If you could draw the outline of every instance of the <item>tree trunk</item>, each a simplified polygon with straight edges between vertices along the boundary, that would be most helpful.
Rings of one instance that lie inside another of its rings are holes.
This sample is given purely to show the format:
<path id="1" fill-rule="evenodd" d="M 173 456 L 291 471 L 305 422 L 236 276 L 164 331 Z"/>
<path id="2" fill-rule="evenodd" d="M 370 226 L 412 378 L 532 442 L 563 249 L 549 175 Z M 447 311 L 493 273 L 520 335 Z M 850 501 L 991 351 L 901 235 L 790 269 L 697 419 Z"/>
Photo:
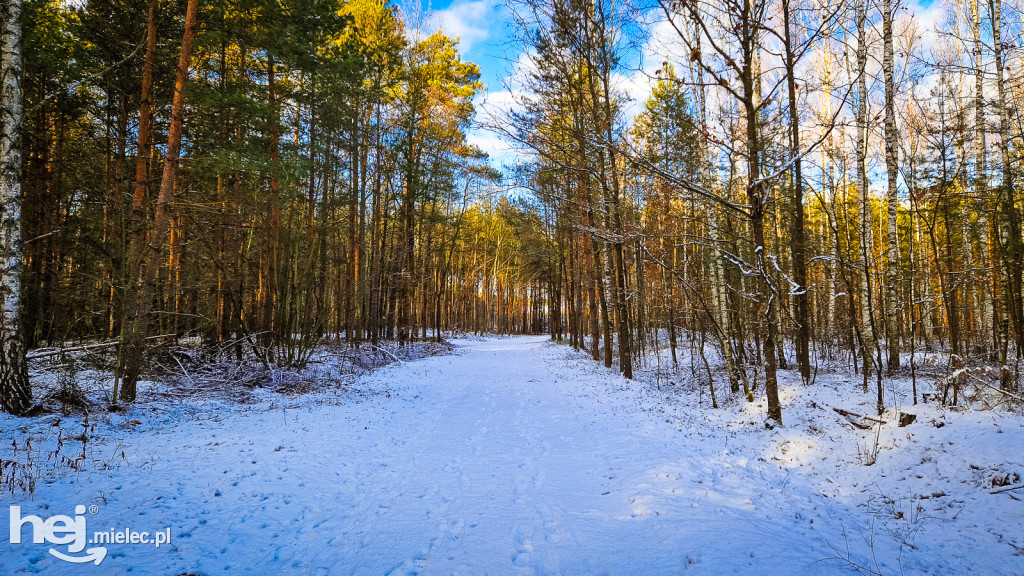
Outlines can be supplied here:
<path id="1" fill-rule="evenodd" d="M 269 216 L 263 256 L 263 293 L 259 341 L 269 362 L 271 355 L 271 351 L 278 337 L 291 338 L 290 334 L 277 334 L 278 327 L 275 316 L 277 305 L 279 239 L 280 235 L 280 208 L 278 175 L 279 147 L 279 114 L 276 86 L 275 61 L 272 56 L 267 61 L 268 103 L 271 109 L 269 136 L 270 183 Z"/>
<path id="2" fill-rule="evenodd" d="M 897 192 L 898 160 L 898 151 L 895 112 L 895 90 L 892 18 L 891 0 L 882 0 L 883 34 L 883 69 L 885 96 L 884 124 L 885 160 L 887 175 L 887 238 L 885 254 L 886 268 L 886 286 L 883 310 L 886 339 L 888 353 L 887 368 L 890 375 L 896 374 L 900 366 L 899 323 L 899 311 L 903 308 L 899 296 L 899 281 L 900 277 L 898 269 L 899 249 L 897 230 L 898 200 Z"/>
<path id="3" fill-rule="evenodd" d="M 188 0 L 184 31 L 177 71 L 170 126 L 162 176 L 155 209 L 153 230 L 147 246 L 138 241 L 129 252 L 145 252 L 138 280 L 129 290 L 135 291 L 135 313 L 122 343 L 123 350 L 119 355 L 123 363 L 120 392 L 116 380 L 111 401 L 116 405 L 118 401 L 133 402 L 136 397 L 136 385 L 142 370 L 149 320 L 158 279 L 158 268 L 170 225 L 170 207 L 173 194 L 182 138 L 186 83 L 188 79 L 193 42 L 195 37 L 197 10 L 197 0 Z"/>
<path id="4" fill-rule="evenodd" d="M 778 338 L 778 327 L 775 321 L 775 308 L 777 304 L 766 262 L 766 252 L 768 248 L 765 241 L 763 184 L 760 180 L 760 146 L 755 79 L 755 54 L 757 50 L 757 27 L 754 23 L 752 1 L 745 2 L 744 18 L 740 21 L 745 29 L 741 31 L 743 58 L 740 80 L 742 84 L 742 103 L 744 107 L 747 162 L 747 194 L 750 205 L 750 220 L 753 237 L 753 254 L 757 268 L 755 304 L 763 308 L 763 320 L 768 330 L 760 351 L 764 363 L 768 418 L 782 424 L 782 408 L 778 392 L 776 343 Z"/>
<path id="5" fill-rule="evenodd" d="M 857 0 L 857 14 L 858 42 L 856 51 L 857 69 L 857 90 L 858 98 L 856 116 L 857 129 L 856 154 L 857 187 L 860 216 L 861 271 L 859 275 L 860 279 L 860 325 L 858 331 L 861 347 L 863 386 L 866 393 L 873 364 L 872 356 L 875 344 L 871 282 L 872 230 L 872 215 L 868 190 L 868 179 L 866 163 L 868 130 L 867 93 L 867 70 L 866 8 L 864 0 Z"/>
<path id="6" fill-rule="evenodd" d="M 144 205 L 148 178 L 147 163 L 152 145 L 152 127 L 153 105 L 151 99 L 154 63 L 156 56 L 156 22 L 155 18 L 156 0 L 149 0 L 147 19 L 147 43 L 142 78 L 135 173 L 135 177 L 132 200 L 131 231 L 134 241 L 144 241 L 145 231 L 144 227 L 145 217 Z M 135 266 L 139 262 L 129 262 L 129 266 Z"/>
<path id="7" fill-rule="evenodd" d="M 990 263 L 992 256 L 989 245 L 988 238 L 990 224 L 989 215 L 991 205 L 988 198 L 988 185 L 986 145 L 986 126 L 984 108 L 984 77 L 981 32 L 981 18 L 979 6 L 980 0 L 971 0 L 971 17 L 972 39 L 975 72 L 974 113 L 974 147 L 975 157 L 974 184 L 979 228 L 981 237 L 979 241 L 982 257 L 980 262 L 984 265 Z M 994 304 L 998 296 L 995 285 L 986 282 L 979 295 L 981 301 L 982 329 L 989 329 L 993 333 L 992 354 L 998 349 L 998 339 L 995 324 Z"/>
<path id="8" fill-rule="evenodd" d="M 0 409 L 11 414 L 20 415 L 27 413 L 32 403 L 31 385 L 28 378 L 21 326 L 21 278 L 22 274 L 21 197 L 22 166 L 20 134 L 23 118 L 21 80 L 22 70 L 21 39 L 21 0 L 4 0 L 3 5 L 3 40 L 0 61 L 2 68 L 0 103 L 0 209 L 0 285 L 0 390 Z"/>
<path id="9" fill-rule="evenodd" d="M 783 0 L 784 37 L 788 95 L 789 101 L 790 140 L 791 154 L 795 159 L 792 170 L 793 192 L 792 252 L 794 281 L 797 286 L 793 289 L 794 319 L 796 326 L 796 359 L 803 383 L 808 385 L 811 375 L 811 368 L 809 354 L 810 328 L 810 316 L 808 307 L 806 251 L 802 164 L 800 145 L 800 126 L 797 105 L 797 92 L 794 48 L 791 33 L 792 26 L 789 0 Z"/>
<path id="10" fill-rule="evenodd" d="M 1006 278 L 1005 290 L 1006 310 L 1014 330 L 1016 355 L 1019 359 L 1022 352 L 1021 345 L 1024 328 L 1024 310 L 1022 310 L 1022 271 L 1024 252 L 1021 235 L 1021 227 L 1016 210 L 1012 168 L 1008 141 L 1010 136 L 1008 103 L 1006 98 L 1004 48 L 1001 42 L 1001 0 L 993 0 L 990 6 L 992 14 L 993 48 L 997 88 L 997 102 L 999 118 L 999 147 L 1002 165 L 1001 200 L 1002 205 L 1000 212 L 1005 220 L 1005 246 L 1002 257 Z M 1000 382 L 1003 390 L 1011 390 L 1015 389 L 1009 368 L 1004 365 Z"/>

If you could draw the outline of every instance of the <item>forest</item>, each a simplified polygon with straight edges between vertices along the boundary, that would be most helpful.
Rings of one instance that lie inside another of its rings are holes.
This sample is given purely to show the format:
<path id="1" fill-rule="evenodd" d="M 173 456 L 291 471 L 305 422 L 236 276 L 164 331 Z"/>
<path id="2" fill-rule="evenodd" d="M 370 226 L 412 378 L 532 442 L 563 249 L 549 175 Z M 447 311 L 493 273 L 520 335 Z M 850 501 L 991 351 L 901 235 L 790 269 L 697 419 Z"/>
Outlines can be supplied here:
<path id="1" fill-rule="evenodd" d="M 674 363 L 683 348 L 714 399 L 717 385 L 750 399 L 762 388 L 770 421 L 782 422 L 777 373 L 792 367 L 810 384 L 821 362 L 846 362 L 885 410 L 884 380 L 915 370 L 917 354 L 945 350 L 952 366 L 994 366 L 1001 394 L 1018 399 L 1024 322 L 1024 243 L 1015 178 L 1021 169 L 1021 6 L 999 0 L 949 1 L 937 22 L 921 22 L 897 0 L 837 2 L 704 0 L 625 3 L 606 0 L 512 0 L 505 8 L 512 43 L 520 50 L 500 101 L 486 100 L 479 67 L 460 54 L 459 38 L 426 29 L 418 13 L 378 0 L 89 0 L 81 4 L 42 0 L 4 0 L 2 294 L 0 395 L 5 412 L 25 413 L 33 403 L 25 357 L 32 349 L 110 342 L 117 350 L 109 405 L 132 403 L 151 348 L 162 338 L 196 338 L 238 358 L 253 354 L 263 365 L 300 369 L 320 343 L 414 342 L 453 333 L 548 333 L 629 378 L 664 344 Z M 501 166 L 466 138 L 474 130 L 492 130 L 516 148 L 517 161 Z M 650 86 L 642 101 L 632 102 L 627 80 L 643 72 Z M 957 403 L 955 387 L 941 402 Z"/>
<path id="2" fill-rule="evenodd" d="M 1020 576 L 1024 571 L 1024 236 L 1018 184 L 1024 177 L 1024 0 L 0 0 L 0 506 L 10 517 L 0 530 L 0 574 L 390 574 L 660 574 Z"/>

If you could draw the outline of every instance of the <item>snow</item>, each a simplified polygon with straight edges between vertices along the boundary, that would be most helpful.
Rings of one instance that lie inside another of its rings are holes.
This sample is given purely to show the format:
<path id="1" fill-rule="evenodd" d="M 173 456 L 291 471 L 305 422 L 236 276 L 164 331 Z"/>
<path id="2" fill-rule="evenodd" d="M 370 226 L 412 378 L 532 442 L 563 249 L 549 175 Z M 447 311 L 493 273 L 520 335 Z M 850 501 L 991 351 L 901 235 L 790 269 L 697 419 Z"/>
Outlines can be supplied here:
<path id="1" fill-rule="evenodd" d="M 888 424 L 862 431 L 830 407 L 871 415 L 875 395 L 861 392 L 858 377 L 831 373 L 805 388 L 795 372 L 781 372 L 785 427 L 764 428 L 764 400 L 749 404 L 719 384 L 723 408 L 715 411 L 679 377 L 659 388 L 645 380 L 626 381 L 585 356 L 541 337 L 455 339 L 456 353 L 392 365 L 343 385 L 335 383 L 305 395 L 261 394 L 255 403 L 147 397 L 124 414 L 95 415 L 84 430 L 80 417 L 18 419 L 0 415 L 0 457 L 10 458 L 11 443 L 36 438 L 39 481 L 32 500 L 20 492 L 0 494 L 0 506 L 21 505 L 23 515 L 71 515 L 78 504 L 97 506 L 86 518 L 90 531 L 171 529 L 170 545 L 112 544 L 102 565 L 80 567 L 57 559 L 46 550 L 66 547 L 32 543 L 12 544 L 0 535 L 0 573 L 94 574 L 678 574 L 834 574 L 855 564 L 865 573 L 1012 575 L 1024 572 L 1024 493 L 989 494 L 995 484 L 1024 477 L 1024 418 L 1000 411 L 959 412 L 929 404 L 898 407 L 917 416 L 917 422 L 898 428 L 895 409 L 882 417 Z M 87 432 L 86 458 L 77 471 L 45 461 L 59 428 L 65 455 L 82 451 L 78 436 Z M 886 395 L 902 394 L 899 381 Z"/>

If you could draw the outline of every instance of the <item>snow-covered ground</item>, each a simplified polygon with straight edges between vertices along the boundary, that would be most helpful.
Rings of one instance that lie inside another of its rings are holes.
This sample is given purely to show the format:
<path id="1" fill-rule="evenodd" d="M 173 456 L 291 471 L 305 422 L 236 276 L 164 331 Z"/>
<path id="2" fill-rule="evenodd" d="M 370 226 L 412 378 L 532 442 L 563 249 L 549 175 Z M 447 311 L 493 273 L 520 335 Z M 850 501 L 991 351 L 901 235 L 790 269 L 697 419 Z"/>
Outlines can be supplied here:
<path id="1" fill-rule="evenodd" d="M 1020 482 L 1024 474 L 1024 419 L 997 411 L 957 412 L 930 405 L 901 406 L 918 420 L 901 429 L 890 411 L 883 426 L 862 431 L 830 408 L 870 415 L 873 395 L 860 393 L 857 378 L 832 375 L 805 389 L 787 372 L 783 378 L 784 427 L 765 430 L 763 401 L 747 404 L 720 391 L 725 407 L 714 411 L 681 386 L 623 380 L 581 354 L 541 337 L 456 340 L 456 353 L 393 365 L 342 387 L 335 383 L 305 395 L 262 394 L 256 403 L 145 398 L 126 413 L 93 417 L 84 436 L 81 417 L 0 418 L 0 458 L 33 436 L 39 446 L 39 481 L 33 497 L 0 492 L 0 507 L 21 505 L 20 517 L 65 515 L 88 526 L 89 538 L 99 531 L 171 532 L 168 545 L 108 544 L 101 565 L 73 565 L 48 552 L 83 557 L 89 550 L 69 552 L 69 544 L 33 543 L 31 521 L 22 527 L 23 542 L 15 545 L 0 533 L 0 574 L 467 574 L 836 574 L 855 563 L 865 574 L 1024 575 L 1024 490 L 992 494 L 993 480 Z M 86 451 L 80 472 L 48 461 L 58 429 L 62 437 L 58 458 Z M 76 505 L 90 506 L 76 518 Z"/>

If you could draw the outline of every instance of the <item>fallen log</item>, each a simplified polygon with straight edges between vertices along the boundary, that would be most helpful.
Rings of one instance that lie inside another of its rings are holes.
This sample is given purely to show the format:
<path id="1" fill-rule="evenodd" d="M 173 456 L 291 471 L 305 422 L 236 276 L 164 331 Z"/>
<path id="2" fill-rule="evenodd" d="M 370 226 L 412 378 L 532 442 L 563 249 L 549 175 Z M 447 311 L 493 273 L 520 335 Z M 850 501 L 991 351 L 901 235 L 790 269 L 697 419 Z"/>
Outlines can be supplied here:
<path id="1" fill-rule="evenodd" d="M 846 410 L 840 408 L 832 407 L 833 410 L 838 413 L 849 418 L 850 417 L 854 417 L 872 421 L 878 423 L 883 424 L 887 424 L 884 420 L 874 417 L 860 414 Z"/>

